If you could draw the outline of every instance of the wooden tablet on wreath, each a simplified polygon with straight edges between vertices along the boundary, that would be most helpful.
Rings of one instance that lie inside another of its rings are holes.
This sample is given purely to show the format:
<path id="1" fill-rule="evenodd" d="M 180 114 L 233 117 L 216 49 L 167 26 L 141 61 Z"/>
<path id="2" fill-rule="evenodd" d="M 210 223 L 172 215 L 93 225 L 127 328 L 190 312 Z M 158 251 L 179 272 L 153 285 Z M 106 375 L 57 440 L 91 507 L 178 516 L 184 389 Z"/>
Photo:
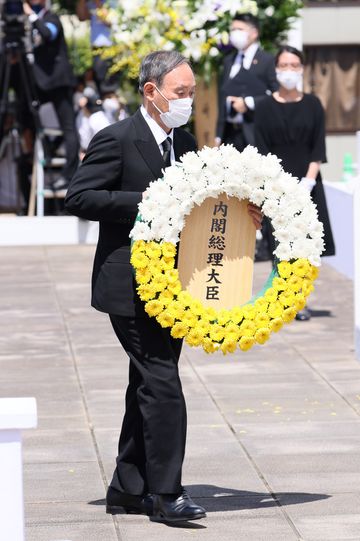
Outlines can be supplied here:
<path id="1" fill-rule="evenodd" d="M 255 249 L 256 229 L 247 209 L 248 201 L 228 196 L 224 193 L 215 198 L 209 197 L 199 206 L 195 206 L 185 220 L 185 226 L 181 233 L 178 264 L 180 280 L 182 284 L 182 288 L 201 301 L 204 306 L 210 306 L 216 309 L 229 309 L 247 303 L 252 297 L 253 270 Z"/>

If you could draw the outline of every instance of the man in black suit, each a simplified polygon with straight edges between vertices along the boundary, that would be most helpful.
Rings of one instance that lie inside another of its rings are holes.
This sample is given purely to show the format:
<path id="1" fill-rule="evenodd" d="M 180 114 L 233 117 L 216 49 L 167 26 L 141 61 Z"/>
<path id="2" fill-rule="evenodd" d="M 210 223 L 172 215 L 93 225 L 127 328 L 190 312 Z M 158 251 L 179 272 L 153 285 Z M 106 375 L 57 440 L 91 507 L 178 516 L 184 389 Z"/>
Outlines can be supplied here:
<path id="1" fill-rule="evenodd" d="M 241 152 L 248 144 L 255 145 L 254 128 L 254 114 L 256 114 L 256 104 L 267 94 L 277 90 L 278 84 L 276 79 L 274 59 L 272 55 L 262 50 L 259 44 L 259 26 L 257 18 L 250 14 L 238 14 L 232 22 L 230 32 L 230 40 L 235 49 L 225 57 L 222 77 L 219 83 L 219 109 L 215 142 L 218 146 L 222 143 L 231 143 Z"/>
<path id="2" fill-rule="evenodd" d="M 69 59 L 62 25 L 58 16 L 46 7 L 46 0 L 31 0 L 30 4 L 24 1 L 23 8 L 32 26 L 32 34 L 34 49 L 34 62 L 32 69 L 39 99 L 41 103 L 52 102 L 56 111 L 63 134 L 66 156 L 66 162 L 61 172 L 60 178 L 55 181 L 53 188 L 57 190 L 66 189 L 78 166 L 79 158 L 79 146 L 77 133 L 75 125 L 75 115 L 73 105 L 73 92 L 75 81 Z"/>
<path id="3" fill-rule="evenodd" d="M 79 217 L 100 222 L 99 239 L 95 257 L 92 284 L 92 304 L 96 309 L 108 313 L 114 330 L 130 360 L 129 383 L 126 395 L 126 409 L 120 436 L 117 464 L 106 498 L 108 512 L 115 513 L 124 508 L 129 512 L 146 512 L 154 521 L 175 522 L 204 518 L 205 510 L 194 503 L 181 484 L 181 474 L 186 438 L 186 408 L 178 372 L 178 362 L 183 341 L 171 337 L 169 330 L 161 327 L 154 318 L 148 317 L 137 294 L 130 259 L 130 232 L 137 214 L 137 206 L 150 182 L 162 176 L 162 170 L 187 152 L 197 150 L 194 137 L 179 127 L 188 122 L 195 88 L 194 74 L 187 60 L 177 52 L 158 51 L 148 55 L 142 62 L 138 86 L 143 97 L 143 105 L 133 116 L 111 125 L 95 135 L 88 148 L 87 153 L 69 188 L 65 203 L 67 210 Z M 255 223 L 260 219 L 256 209 L 248 208 Z"/>

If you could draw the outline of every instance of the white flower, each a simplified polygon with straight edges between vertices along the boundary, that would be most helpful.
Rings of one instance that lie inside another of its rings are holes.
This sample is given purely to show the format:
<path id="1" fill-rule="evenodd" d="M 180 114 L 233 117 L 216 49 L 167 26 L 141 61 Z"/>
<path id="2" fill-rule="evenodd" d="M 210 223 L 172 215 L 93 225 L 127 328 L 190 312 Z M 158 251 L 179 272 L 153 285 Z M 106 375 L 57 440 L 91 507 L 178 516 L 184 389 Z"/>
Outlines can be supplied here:
<path id="1" fill-rule="evenodd" d="M 148 241 L 152 239 L 153 235 L 152 231 L 149 226 L 145 223 L 137 220 L 135 224 L 129 235 L 134 241 L 137 240 L 143 240 Z"/>
<path id="2" fill-rule="evenodd" d="M 250 199 L 255 205 L 260 206 L 261 206 L 264 200 L 264 190 L 258 188 L 250 192 Z"/>

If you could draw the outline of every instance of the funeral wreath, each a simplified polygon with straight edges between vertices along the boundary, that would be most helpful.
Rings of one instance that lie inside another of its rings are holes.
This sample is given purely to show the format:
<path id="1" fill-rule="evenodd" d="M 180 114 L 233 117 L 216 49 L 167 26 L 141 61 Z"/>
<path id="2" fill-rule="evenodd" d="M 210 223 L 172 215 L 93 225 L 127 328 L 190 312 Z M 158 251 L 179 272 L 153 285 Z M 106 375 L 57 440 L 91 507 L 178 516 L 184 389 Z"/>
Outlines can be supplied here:
<path id="1" fill-rule="evenodd" d="M 139 206 L 138 218 L 130 234 L 132 241 L 131 263 L 134 268 L 138 294 L 145 303 L 145 309 L 148 315 L 155 318 L 162 327 L 169 327 L 173 338 L 183 338 L 191 346 L 201 346 L 208 354 L 220 350 L 224 353 L 234 352 L 238 347 L 243 351 L 249 350 L 254 344 L 264 344 L 273 332 L 279 331 L 284 323 L 290 323 L 305 305 L 318 273 L 323 246 L 323 228 L 317 217 L 317 210 L 310 197 L 309 192 L 299 185 L 298 180 L 283 170 L 279 159 L 273 155 L 261 156 L 254 147 L 248 146 L 241 154 L 231 145 L 222 145 L 218 148 L 205 147 L 200 151 L 186 153 L 177 164 L 165 169 L 163 178 L 150 183 Z M 248 200 L 260 207 L 265 215 L 271 220 L 277 245 L 274 254 L 276 258 L 274 268 L 262 292 L 244 305 L 222 310 L 207 307 L 182 288 L 175 262 L 177 247 L 186 217 L 196 205 L 200 205 L 207 197 L 215 197 L 223 193 L 230 197 Z"/>

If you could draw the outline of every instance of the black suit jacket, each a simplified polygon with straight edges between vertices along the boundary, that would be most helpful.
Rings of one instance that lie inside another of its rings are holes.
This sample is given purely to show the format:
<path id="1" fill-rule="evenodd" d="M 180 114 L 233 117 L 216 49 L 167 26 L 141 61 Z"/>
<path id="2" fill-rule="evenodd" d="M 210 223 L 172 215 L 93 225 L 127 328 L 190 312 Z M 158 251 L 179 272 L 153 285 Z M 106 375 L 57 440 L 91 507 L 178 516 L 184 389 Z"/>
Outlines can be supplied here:
<path id="1" fill-rule="evenodd" d="M 41 35 L 41 44 L 34 47 L 34 53 L 35 61 L 33 67 L 34 77 L 37 85 L 41 90 L 46 91 L 65 86 L 70 87 L 75 85 L 75 80 L 69 60 L 62 24 L 58 16 L 50 11 L 47 11 L 44 16 L 38 19 L 33 24 L 33 28 Z M 58 33 L 55 39 L 52 39 L 51 32 L 45 23 L 50 23 L 57 28 Z"/>
<path id="2" fill-rule="evenodd" d="M 70 184 L 65 202 L 66 208 L 69 212 L 81 218 L 100 222 L 99 237 L 94 264 L 92 282 L 92 305 L 98 310 L 112 314 L 131 317 L 145 315 L 143 304 L 136 293 L 133 270 L 130 264 L 130 240 L 129 235 L 138 211 L 137 206 L 150 181 L 161 177 L 164 166 L 162 155 L 149 127 L 139 109 L 133 116 L 106 128 L 95 135 L 88 148 L 87 154 Z M 197 150 L 193 136 L 181 129 L 174 129 L 174 149 L 176 160 L 188 151 Z"/>
<path id="3" fill-rule="evenodd" d="M 227 114 L 226 105 L 226 96 L 233 95 L 241 97 L 253 96 L 255 103 L 255 112 L 257 103 L 263 99 L 267 93 L 271 93 L 278 89 L 278 85 L 275 70 L 274 56 L 258 47 L 249 70 L 241 69 L 233 79 L 229 78 L 230 71 L 238 51 L 233 51 L 227 55 L 224 59 L 222 76 L 219 82 L 219 109 L 216 133 L 217 137 L 224 138 L 224 134 Z M 244 135 L 248 144 L 254 144 L 254 112 L 249 110 L 244 114 L 243 123 Z"/>

